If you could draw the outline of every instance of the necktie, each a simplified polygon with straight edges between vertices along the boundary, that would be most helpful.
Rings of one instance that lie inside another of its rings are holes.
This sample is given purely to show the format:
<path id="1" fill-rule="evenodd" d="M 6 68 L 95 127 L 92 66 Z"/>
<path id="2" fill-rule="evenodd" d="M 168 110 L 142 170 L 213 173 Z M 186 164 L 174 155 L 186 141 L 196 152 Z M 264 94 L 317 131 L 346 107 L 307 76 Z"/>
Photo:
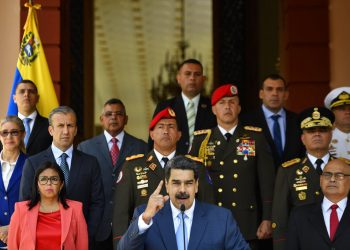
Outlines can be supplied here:
<path id="1" fill-rule="evenodd" d="M 112 138 L 111 140 L 113 145 L 112 146 L 112 147 L 110 151 L 110 153 L 112 161 L 113 166 L 115 166 L 118 159 L 118 157 L 120 152 L 119 148 L 117 144 L 118 140 L 116 138 Z"/>
<path id="2" fill-rule="evenodd" d="M 30 118 L 25 118 L 24 117 L 23 122 L 25 129 L 26 134 L 24 140 L 25 145 L 26 147 L 30 136 L 30 128 L 29 124 L 32 119 Z"/>
<path id="3" fill-rule="evenodd" d="M 187 217 L 187 216 L 184 212 L 182 220 L 182 213 L 179 213 L 178 216 L 177 216 L 180 222 L 176 232 L 176 238 L 177 242 L 178 250 L 186 250 L 188 245 L 187 238 L 187 232 L 186 223 L 184 223 L 184 221 Z M 184 230 L 185 228 L 185 232 Z"/>
<path id="4" fill-rule="evenodd" d="M 187 119 L 188 123 L 189 133 L 189 142 L 191 145 L 193 140 L 193 136 L 195 121 L 195 112 L 194 103 L 191 101 L 189 101 L 186 108 Z"/>
<path id="5" fill-rule="evenodd" d="M 320 175 L 321 175 L 323 171 L 322 170 L 321 165 L 323 164 L 323 160 L 321 159 L 317 159 L 315 163 L 316 163 L 316 172 Z"/>
<path id="6" fill-rule="evenodd" d="M 281 116 L 279 115 L 272 115 L 271 117 L 273 120 L 273 137 L 277 150 L 277 152 L 282 159 L 283 149 L 282 144 L 282 140 L 280 126 L 278 120 Z"/>
<path id="7" fill-rule="evenodd" d="M 330 208 L 331 208 L 330 223 L 330 237 L 331 241 L 333 240 L 339 223 L 338 216 L 336 211 L 338 207 L 338 205 L 337 204 L 333 204 Z"/>
<path id="8" fill-rule="evenodd" d="M 164 162 L 164 166 L 163 167 L 167 166 L 166 165 L 169 160 L 167 157 L 163 157 L 162 160 Z"/>
<path id="9" fill-rule="evenodd" d="M 67 160 L 68 155 L 66 153 L 62 153 L 61 158 L 60 168 L 61 168 L 64 174 L 65 182 L 65 186 L 68 187 L 69 173 L 69 169 L 68 164 L 66 158 Z"/>
<path id="10" fill-rule="evenodd" d="M 232 135 L 231 133 L 226 133 L 225 136 L 228 143 Z"/>

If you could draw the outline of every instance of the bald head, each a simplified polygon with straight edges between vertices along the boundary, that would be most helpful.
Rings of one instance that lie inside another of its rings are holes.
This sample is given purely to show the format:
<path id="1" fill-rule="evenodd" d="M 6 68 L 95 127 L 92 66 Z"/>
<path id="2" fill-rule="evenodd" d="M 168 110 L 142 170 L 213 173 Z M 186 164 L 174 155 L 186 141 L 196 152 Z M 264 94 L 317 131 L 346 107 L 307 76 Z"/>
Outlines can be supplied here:
<path id="1" fill-rule="evenodd" d="M 326 165 L 320 178 L 320 184 L 322 191 L 326 198 L 335 203 L 339 201 L 348 196 L 350 188 L 350 167 L 344 160 L 336 159 L 331 161 Z"/>

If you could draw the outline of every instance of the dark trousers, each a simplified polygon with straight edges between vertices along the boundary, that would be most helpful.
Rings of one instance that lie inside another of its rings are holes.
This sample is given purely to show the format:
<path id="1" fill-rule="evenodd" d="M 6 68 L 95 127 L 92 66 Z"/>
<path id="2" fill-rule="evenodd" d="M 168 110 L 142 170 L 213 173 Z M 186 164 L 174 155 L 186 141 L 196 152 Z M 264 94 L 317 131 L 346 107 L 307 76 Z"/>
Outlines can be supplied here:
<path id="1" fill-rule="evenodd" d="M 110 235 L 106 240 L 102 241 L 96 241 L 94 242 L 94 246 L 93 250 L 113 250 L 113 245 L 112 234 L 110 234 Z"/>

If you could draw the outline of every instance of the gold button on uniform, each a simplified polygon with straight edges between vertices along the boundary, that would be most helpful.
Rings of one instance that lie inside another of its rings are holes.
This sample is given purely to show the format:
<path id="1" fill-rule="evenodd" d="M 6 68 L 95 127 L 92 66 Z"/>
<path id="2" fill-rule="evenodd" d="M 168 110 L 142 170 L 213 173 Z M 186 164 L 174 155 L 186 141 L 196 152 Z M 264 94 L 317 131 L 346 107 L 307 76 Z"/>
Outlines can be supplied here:
<path id="1" fill-rule="evenodd" d="M 224 165 L 224 161 L 220 161 L 220 165 L 223 166 Z"/>
<path id="2" fill-rule="evenodd" d="M 239 178 L 238 177 L 238 174 L 234 174 L 233 177 L 235 179 Z"/>
<path id="3" fill-rule="evenodd" d="M 253 209 L 255 207 L 252 205 L 250 205 L 250 209 Z"/>
<path id="4" fill-rule="evenodd" d="M 272 223 L 272 225 L 271 225 L 273 229 L 275 229 L 277 225 L 275 224 L 277 223 Z"/>
<path id="5" fill-rule="evenodd" d="M 232 204 L 233 207 L 236 207 L 236 203 L 234 201 Z"/>
<path id="6" fill-rule="evenodd" d="M 233 188 L 232 191 L 235 192 L 238 190 L 235 188 Z"/>
<path id="7" fill-rule="evenodd" d="M 220 174 L 219 177 L 221 179 L 225 178 L 224 177 L 224 175 Z"/>
<path id="8" fill-rule="evenodd" d="M 233 159 L 233 163 L 237 164 L 238 162 L 239 161 L 235 159 L 234 161 Z"/>
<path id="9" fill-rule="evenodd" d="M 218 206 L 222 206 L 222 203 L 220 202 L 218 202 Z"/>
<path id="10" fill-rule="evenodd" d="M 219 188 L 218 191 L 220 193 L 224 190 L 221 188 Z"/>
<path id="11" fill-rule="evenodd" d="M 315 194 L 318 195 L 319 195 L 319 191 L 316 191 Z"/>

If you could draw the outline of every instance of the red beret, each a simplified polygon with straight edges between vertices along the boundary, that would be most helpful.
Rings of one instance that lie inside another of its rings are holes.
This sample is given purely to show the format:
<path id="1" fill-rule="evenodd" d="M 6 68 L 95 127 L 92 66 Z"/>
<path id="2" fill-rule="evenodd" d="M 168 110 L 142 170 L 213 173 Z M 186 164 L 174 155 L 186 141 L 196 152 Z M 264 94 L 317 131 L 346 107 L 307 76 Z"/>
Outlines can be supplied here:
<path id="1" fill-rule="evenodd" d="M 213 107 L 221 98 L 225 97 L 229 97 L 238 95 L 238 91 L 236 86 L 232 84 L 226 84 L 219 87 L 214 91 L 212 95 L 211 102 L 211 103 Z"/>
<path id="2" fill-rule="evenodd" d="M 158 113 L 154 117 L 150 123 L 149 128 L 149 130 L 152 130 L 156 124 L 157 124 L 159 120 L 164 119 L 175 119 L 176 117 L 174 110 L 169 107 L 162 110 Z"/>

